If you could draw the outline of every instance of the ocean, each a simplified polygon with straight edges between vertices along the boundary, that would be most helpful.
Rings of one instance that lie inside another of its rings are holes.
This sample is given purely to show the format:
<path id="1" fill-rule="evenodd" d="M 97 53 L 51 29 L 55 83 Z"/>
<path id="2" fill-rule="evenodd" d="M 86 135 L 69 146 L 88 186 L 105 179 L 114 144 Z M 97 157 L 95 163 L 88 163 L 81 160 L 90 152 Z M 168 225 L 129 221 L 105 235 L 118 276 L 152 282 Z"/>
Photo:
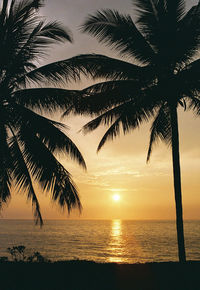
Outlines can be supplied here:
<path id="1" fill-rule="evenodd" d="M 18 245 L 25 245 L 28 252 L 38 251 L 43 255 L 53 261 L 60 260 L 71 260 L 75 259 L 102 262 L 135 263 L 153 262 L 174 261 L 178 261 L 177 251 L 176 228 L 174 221 L 146 221 L 124 220 L 46 220 L 43 227 L 35 226 L 33 220 L 8 220 L 0 219 L 0 256 L 9 256 L 6 248 Z M 188 260 L 200 260 L 200 221 L 184 221 L 185 234 L 186 252 Z"/>

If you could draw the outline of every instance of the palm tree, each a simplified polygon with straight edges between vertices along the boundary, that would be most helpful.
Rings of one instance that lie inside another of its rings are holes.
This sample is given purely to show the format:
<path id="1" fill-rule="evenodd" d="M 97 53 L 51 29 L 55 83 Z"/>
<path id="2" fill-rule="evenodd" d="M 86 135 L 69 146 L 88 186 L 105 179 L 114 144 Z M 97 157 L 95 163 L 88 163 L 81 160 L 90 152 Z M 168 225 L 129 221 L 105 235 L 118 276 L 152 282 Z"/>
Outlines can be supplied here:
<path id="1" fill-rule="evenodd" d="M 82 70 L 83 69 L 95 79 L 105 79 L 83 90 L 71 110 L 77 113 L 95 116 L 95 118 L 84 126 L 84 132 L 92 131 L 102 124 L 110 126 L 100 142 L 98 150 L 104 145 L 106 141 L 117 136 L 121 130 L 125 134 L 138 127 L 143 123 L 153 119 L 150 135 L 150 141 L 147 158 L 149 162 L 153 144 L 159 139 L 171 145 L 172 153 L 176 210 L 176 219 L 179 262 L 186 262 L 184 239 L 181 182 L 179 151 L 179 138 L 177 112 L 178 107 L 193 110 L 195 114 L 200 115 L 200 81 L 199 77 L 200 73 L 199 47 L 200 43 L 200 3 L 192 7 L 189 11 L 185 12 L 185 0 L 133 0 L 137 19 L 135 24 L 130 15 L 123 15 L 118 12 L 109 9 L 97 11 L 94 15 L 90 15 L 82 27 L 83 31 L 95 36 L 98 40 L 120 53 L 121 56 L 129 58 L 130 62 L 94 54 L 77 56 L 76 60 Z"/>
<path id="2" fill-rule="evenodd" d="M 49 45 L 72 40 L 69 32 L 57 22 L 46 23 L 44 19 L 38 16 L 38 9 L 42 6 L 42 2 L 38 0 L 27 0 L 13 1 L 4 0 L 0 13 L 0 127 L 1 136 L 0 141 L 0 203 L 1 207 L 11 198 L 11 185 L 15 184 L 15 190 L 19 190 L 27 193 L 27 198 L 32 201 L 33 210 L 36 223 L 43 223 L 39 204 L 34 187 L 34 180 L 38 181 L 42 190 L 51 192 L 52 199 L 62 207 L 70 210 L 75 207 L 82 209 L 77 190 L 69 173 L 56 158 L 55 154 L 62 152 L 67 154 L 85 168 L 85 162 L 77 147 L 64 133 L 65 126 L 41 115 L 39 112 L 52 113 L 57 109 L 63 109 L 66 103 L 71 102 L 74 92 L 50 86 L 50 83 L 54 85 L 59 81 L 67 80 L 72 74 L 75 79 L 75 73 L 62 61 L 38 67 L 38 62 L 48 50 Z M 44 83 L 49 83 L 47 88 L 39 86 Z M 34 88 L 31 88 L 30 84 L 34 84 Z"/>

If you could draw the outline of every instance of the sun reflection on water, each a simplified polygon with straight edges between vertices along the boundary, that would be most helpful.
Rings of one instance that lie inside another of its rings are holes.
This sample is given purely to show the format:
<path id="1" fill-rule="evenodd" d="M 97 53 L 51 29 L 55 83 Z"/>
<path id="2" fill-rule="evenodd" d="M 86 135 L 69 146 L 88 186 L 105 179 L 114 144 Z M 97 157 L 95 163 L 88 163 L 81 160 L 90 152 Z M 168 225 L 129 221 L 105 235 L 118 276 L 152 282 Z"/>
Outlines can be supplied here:
<path id="1" fill-rule="evenodd" d="M 111 236 L 116 238 L 118 241 L 121 237 L 121 233 L 122 235 L 121 230 L 121 220 L 117 219 L 116 220 L 112 220 L 112 227 Z"/>
<path id="2" fill-rule="evenodd" d="M 110 255 L 108 258 L 108 262 L 123 262 L 123 260 L 122 253 L 123 255 L 122 246 L 122 224 L 121 220 L 117 219 L 113 220 L 112 221 L 110 238 L 110 241 L 108 249 L 110 253 Z"/>

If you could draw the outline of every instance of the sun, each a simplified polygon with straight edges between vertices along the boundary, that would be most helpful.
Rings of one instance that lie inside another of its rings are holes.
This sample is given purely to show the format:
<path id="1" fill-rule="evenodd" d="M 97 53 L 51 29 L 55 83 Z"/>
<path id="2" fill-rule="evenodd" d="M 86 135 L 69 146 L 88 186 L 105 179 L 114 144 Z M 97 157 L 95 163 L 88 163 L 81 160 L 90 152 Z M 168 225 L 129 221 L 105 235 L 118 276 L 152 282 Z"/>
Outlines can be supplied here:
<path id="1" fill-rule="evenodd" d="M 120 195 L 118 194 L 114 194 L 112 197 L 115 202 L 118 202 L 120 199 Z"/>

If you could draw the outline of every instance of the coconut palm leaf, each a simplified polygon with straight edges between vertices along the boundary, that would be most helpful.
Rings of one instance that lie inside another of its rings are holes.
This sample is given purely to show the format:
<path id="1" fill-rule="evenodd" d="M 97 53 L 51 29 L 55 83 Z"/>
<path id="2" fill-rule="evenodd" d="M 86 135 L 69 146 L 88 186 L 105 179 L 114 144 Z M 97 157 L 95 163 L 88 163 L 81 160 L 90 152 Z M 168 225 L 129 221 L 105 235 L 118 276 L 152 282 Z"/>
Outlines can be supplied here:
<path id="1" fill-rule="evenodd" d="M 140 126 L 144 121 L 147 122 L 153 114 L 153 112 L 143 109 L 139 109 L 141 110 L 134 113 L 136 114 L 133 113 L 134 109 L 130 105 L 132 104 L 128 104 L 125 109 L 122 113 L 120 117 L 111 125 L 102 138 L 98 146 L 97 151 L 98 151 L 102 148 L 106 141 L 111 140 L 112 140 L 120 134 L 120 127 L 121 127 L 124 134 L 124 135 L 128 133 L 138 127 L 139 128 Z"/>
<path id="2" fill-rule="evenodd" d="M 61 131 L 65 126 L 58 122 L 53 121 L 49 119 L 39 115 L 36 113 L 22 106 L 15 105 L 15 111 L 12 113 L 17 115 L 15 117 L 19 122 L 11 125 L 15 126 L 15 130 L 20 130 L 22 126 L 26 126 L 26 132 L 29 131 L 33 136 L 37 136 L 48 148 L 52 153 L 57 153 L 61 152 L 66 153 L 73 159 L 86 169 L 86 165 L 84 160 L 80 152 L 76 146 L 69 137 Z"/>
<path id="3" fill-rule="evenodd" d="M 129 15 L 123 15 L 114 10 L 105 10 L 99 11 L 94 15 L 90 15 L 87 20 L 82 27 L 83 31 L 97 37 L 99 41 L 108 45 L 116 49 L 120 54 L 130 56 L 135 58 L 143 64 L 147 63 L 151 63 L 154 56 L 154 52 L 151 47 L 141 34 L 137 28 Z"/>
<path id="4" fill-rule="evenodd" d="M 158 33 L 158 31 L 162 29 L 164 27 L 159 27 L 159 25 L 163 25 L 167 20 L 169 25 L 171 23 L 176 23 L 180 21 L 184 15 L 185 13 L 185 1 L 183 0 L 166 1 L 148 0 L 132 0 L 135 11 L 136 9 L 137 15 L 137 25 L 139 25 L 139 28 L 142 32 L 147 37 L 155 35 L 155 32 Z M 169 22 L 170 19 L 170 23 Z"/>
<path id="5" fill-rule="evenodd" d="M 27 192 L 27 200 L 31 199 L 32 201 L 32 205 L 34 214 L 35 222 L 37 225 L 39 223 L 41 227 L 43 225 L 43 221 L 40 210 L 40 206 L 33 186 L 31 177 L 22 153 L 17 140 L 16 136 L 13 136 L 10 141 L 9 148 L 10 149 L 10 153 L 12 157 L 14 165 L 14 169 L 12 173 L 13 177 L 14 178 L 17 185 L 19 192 L 22 188 L 23 189 Z"/>
<path id="6" fill-rule="evenodd" d="M 197 5 L 192 7 L 179 22 L 177 28 L 176 44 L 176 48 L 174 51 L 174 59 L 175 57 L 177 63 L 187 64 L 194 60 L 194 56 L 195 56 L 199 48 L 200 42 L 200 36 L 199 38 L 200 31 L 199 24 L 198 26 L 200 19 L 200 3 Z"/>
<path id="7" fill-rule="evenodd" d="M 94 130 L 102 124 L 110 126 L 101 140 L 98 146 L 98 152 L 108 139 L 112 139 L 120 134 L 120 127 L 122 128 L 122 132 L 126 134 L 133 130 L 137 127 L 139 128 L 142 123 L 149 121 L 151 117 L 153 117 L 155 112 L 159 106 L 161 101 L 153 88 L 143 90 L 140 94 L 137 87 L 135 89 L 133 83 L 126 81 L 126 85 L 128 85 L 130 90 L 127 99 L 117 101 L 119 96 L 120 99 L 120 92 L 119 88 L 123 91 L 123 86 L 120 86 L 122 81 L 118 82 L 119 86 L 116 92 L 110 97 L 110 91 L 101 94 L 108 97 L 109 106 L 105 105 L 103 100 L 101 109 L 100 110 L 97 104 L 97 110 L 91 106 L 90 101 L 86 100 L 86 104 L 90 106 L 89 111 L 91 116 L 93 112 L 93 114 L 98 114 L 98 109 L 101 115 L 84 125 L 83 130 L 86 133 Z M 88 113 L 88 110 L 82 105 L 82 112 Z M 99 94 L 95 94 L 95 101 L 99 96 Z M 112 96 L 115 97 L 115 101 L 112 100 Z M 104 106 L 104 114 L 102 112 Z"/>
<path id="8" fill-rule="evenodd" d="M 76 188 L 73 183 L 73 182 L 69 173 L 58 161 L 53 155 L 47 147 L 38 137 L 33 135 L 34 134 L 29 133 L 27 129 L 22 127 L 20 131 L 17 136 L 19 141 L 20 146 L 23 148 L 23 154 L 24 154 L 27 166 L 32 175 L 40 184 L 44 192 L 45 190 L 50 191 L 52 195 L 52 199 L 57 202 L 63 208 L 68 207 L 66 208 L 70 211 L 72 208 L 77 207 L 81 210 L 81 205 Z"/>
<path id="9" fill-rule="evenodd" d="M 67 109 L 76 114 L 87 114 L 91 116 L 94 116 L 102 114 L 106 111 L 118 106 L 129 103 L 134 106 L 134 108 L 138 107 L 147 108 L 148 105 L 153 111 L 155 106 L 159 105 L 163 98 L 162 93 L 157 85 L 151 84 L 147 85 L 145 81 L 143 81 L 143 86 L 141 87 L 142 82 L 135 81 L 131 80 L 120 80 L 116 81 L 110 81 L 99 83 L 82 90 L 82 93 L 78 93 L 77 97 L 74 100 L 73 106 Z"/>
<path id="10" fill-rule="evenodd" d="M 0 13 L 0 27 L 2 27 L 6 18 L 7 7 L 8 5 L 8 0 L 4 0 L 3 3 L 2 9 Z M 2 38 L 2 35 L 1 36 Z"/>
<path id="11" fill-rule="evenodd" d="M 108 110 L 86 124 L 84 125 L 82 129 L 84 133 L 87 133 L 94 130 L 100 126 L 98 125 L 112 125 L 113 122 L 120 119 L 122 112 L 124 108 L 125 104 L 123 103 L 109 110 Z M 129 102 L 126 104 L 128 105 L 131 103 Z"/>
<path id="12" fill-rule="evenodd" d="M 89 87 L 84 90 L 78 94 L 79 96 L 73 104 L 68 110 L 74 112 L 75 114 L 79 113 L 79 114 L 83 112 L 84 114 L 88 113 L 89 115 L 99 113 L 109 109 L 120 104 L 127 102 L 133 99 L 133 95 L 138 93 L 140 89 L 137 82 L 130 80 L 121 80 L 119 81 L 109 81 L 97 84 Z"/>
<path id="13" fill-rule="evenodd" d="M 191 109 L 198 117 L 200 114 L 200 98 L 198 93 L 197 96 L 191 96 L 188 101 L 188 103 L 187 101 L 188 105 L 187 107 L 190 111 Z"/>
<path id="14" fill-rule="evenodd" d="M 12 83 L 16 80 L 16 76 L 23 78 L 24 74 L 37 68 L 32 62 L 45 55 L 48 51 L 49 45 L 54 43 L 66 41 L 71 41 L 70 32 L 66 31 L 59 23 L 53 22 L 45 24 L 44 20 L 38 22 L 38 17 L 35 16 L 35 20 L 30 23 L 26 23 L 25 27 L 20 27 L 20 31 L 18 32 L 15 27 L 19 28 L 17 23 L 13 23 L 13 29 L 9 29 L 6 33 L 6 40 L 2 43 L 1 48 L 2 53 L 1 55 L 0 62 L 2 66 L 6 66 L 7 74 L 7 79 Z M 35 24 L 33 29 L 32 26 L 32 22 Z M 24 19 L 21 19 L 22 23 L 24 23 Z M 9 25 L 10 28 L 10 22 Z M 12 36 L 15 35 L 15 37 Z"/>
<path id="15" fill-rule="evenodd" d="M 150 155 L 151 157 L 152 149 L 155 142 L 156 144 L 157 139 L 159 138 L 163 141 L 168 144 L 171 144 L 172 136 L 171 128 L 171 124 L 169 116 L 169 109 L 165 104 L 160 107 L 156 116 L 152 124 L 151 129 L 150 139 L 147 157 L 147 163 L 150 159 Z"/>
<path id="16" fill-rule="evenodd" d="M 0 169 L 0 208 L 2 208 L 4 202 L 5 204 L 10 199 L 11 193 L 10 195 L 10 190 L 12 179 L 11 173 L 13 168 L 13 163 L 11 157 L 9 153 L 8 144 L 8 131 L 6 126 L 3 122 L 2 118 L 1 117 L 0 124 L 1 137 L 0 140 L 0 160 L 1 164 Z"/>
<path id="17" fill-rule="evenodd" d="M 17 81 L 19 84 L 23 84 L 27 82 L 46 83 L 51 83 L 55 84 L 62 81 L 65 83 L 71 81 L 72 79 L 76 81 L 80 79 L 81 74 L 88 76 L 88 75 L 95 79 L 101 78 L 122 79 L 129 79 L 127 78 L 137 79 L 142 76 L 146 79 L 147 78 L 152 78 L 153 67 L 140 67 L 136 65 L 131 65 L 130 63 L 113 58 L 108 57 L 96 54 L 90 54 L 88 55 L 81 55 L 73 57 L 69 59 L 52 63 L 41 67 L 31 71 L 19 78 Z"/>
<path id="18" fill-rule="evenodd" d="M 12 97 L 16 102 L 17 103 L 22 106 L 25 106 L 31 109 L 38 109 L 42 111 L 51 113 L 55 111 L 55 110 L 59 108 L 62 110 L 66 107 L 73 103 L 73 97 L 79 92 L 74 90 L 69 90 L 57 88 L 32 88 L 30 89 L 19 90 L 14 92 L 13 91 Z"/>
<path id="19" fill-rule="evenodd" d="M 196 95 L 199 90 L 200 92 L 200 81 L 199 77 L 200 71 L 200 61 L 199 59 L 195 61 L 194 61 L 189 64 L 182 70 L 176 75 L 176 81 L 181 90 L 182 94 L 188 95 L 190 96 L 195 92 Z"/>

